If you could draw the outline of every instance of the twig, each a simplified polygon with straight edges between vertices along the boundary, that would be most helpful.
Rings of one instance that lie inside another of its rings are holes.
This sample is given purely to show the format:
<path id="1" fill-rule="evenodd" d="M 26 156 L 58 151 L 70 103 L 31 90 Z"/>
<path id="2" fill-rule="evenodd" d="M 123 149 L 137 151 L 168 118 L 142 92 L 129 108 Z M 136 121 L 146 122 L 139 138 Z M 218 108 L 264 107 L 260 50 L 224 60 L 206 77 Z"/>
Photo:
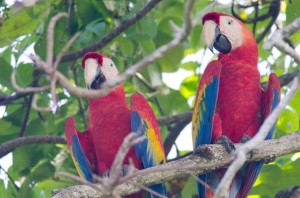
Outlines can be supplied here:
<path id="1" fill-rule="evenodd" d="M 127 29 L 132 25 L 139 21 L 141 19 L 151 11 L 161 0 L 151 0 L 140 10 L 134 15 L 130 18 L 124 21 L 117 27 L 112 31 L 107 34 L 100 40 L 94 44 L 91 45 L 76 52 L 74 52 L 67 54 L 62 57 L 62 62 L 71 61 L 83 56 L 86 52 L 98 50 L 102 48 Z"/>
<path id="2" fill-rule="evenodd" d="M 106 190 L 105 191 L 104 187 L 99 184 L 96 184 L 89 182 L 86 180 L 78 176 L 65 172 L 58 172 L 56 175 L 58 176 L 67 178 L 80 183 L 81 184 L 89 185 L 90 186 L 101 193 L 105 194 Z"/>
<path id="3" fill-rule="evenodd" d="M 6 174 L 8 178 L 12 183 L 14 187 L 18 192 L 20 188 L 17 186 L 14 180 L 4 168 L 0 165 L 0 169 Z"/>
<path id="4" fill-rule="evenodd" d="M 124 139 L 114 159 L 111 169 L 110 173 L 109 182 L 110 186 L 114 188 L 118 182 L 122 172 L 122 165 L 126 155 L 131 147 L 135 144 L 142 141 L 147 137 L 145 136 L 137 137 L 137 133 L 129 133 Z"/>
<path id="5" fill-rule="evenodd" d="M 166 155 L 167 156 L 171 150 L 171 149 L 177 138 L 181 132 L 191 121 L 190 117 L 189 116 L 185 117 L 187 118 L 186 120 L 182 120 L 177 122 L 177 123 L 172 125 L 171 130 L 170 128 L 169 133 L 164 142 L 165 153 Z M 180 114 L 183 115 L 189 115 L 187 114 Z"/>
<path id="6" fill-rule="evenodd" d="M 47 49 L 46 62 L 45 62 L 48 67 L 52 66 L 53 56 L 53 46 L 54 34 L 55 26 L 58 20 L 63 17 L 68 17 L 67 13 L 60 13 L 52 17 L 52 18 L 48 26 L 47 37 Z"/>
<path id="7" fill-rule="evenodd" d="M 38 106 L 37 101 L 38 101 L 38 97 L 37 94 L 34 94 L 32 102 L 32 108 L 37 111 L 44 112 L 49 112 L 53 110 L 51 108 L 47 106 L 48 107 L 42 107 Z"/>
<path id="8" fill-rule="evenodd" d="M 27 126 L 27 121 L 28 123 L 29 116 L 31 109 L 33 97 L 33 94 L 31 93 L 28 98 L 25 97 L 24 99 L 26 100 L 27 99 L 27 102 L 25 107 L 26 107 L 24 118 L 20 129 L 18 133 L 19 138 L 20 137 L 24 136 L 25 130 Z"/>
<path id="9" fill-rule="evenodd" d="M 140 70 L 144 68 L 153 62 L 160 58 L 166 53 L 181 43 L 189 34 L 191 30 L 191 21 L 190 17 L 191 11 L 194 1 L 195 0 L 190 0 L 186 2 L 185 11 L 185 19 L 181 30 L 176 33 L 174 39 L 168 43 L 160 47 L 149 55 L 144 58 L 140 61 L 129 68 L 122 74 L 115 78 L 103 83 L 101 90 L 89 90 L 77 87 L 75 87 L 69 83 L 68 79 L 65 78 L 60 72 L 56 71 L 56 75 L 59 82 L 64 87 L 70 92 L 80 97 L 84 97 L 95 98 L 107 95 L 111 90 L 129 78 L 133 76 Z"/>
<path id="10" fill-rule="evenodd" d="M 162 57 L 166 53 L 181 43 L 189 34 L 191 30 L 191 21 L 190 17 L 191 11 L 194 1 L 195 0 L 190 0 L 186 2 L 185 11 L 185 19 L 181 30 L 176 33 L 174 39 L 167 44 L 162 46 L 152 53 L 128 69 L 121 75 L 113 79 L 106 82 L 102 84 L 102 89 L 98 90 L 89 90 L 82 88 L 78 87 L 74 87 L 65 76 L 55 69 L 52 73 L 53 78 L 57 79 L 61 85 L 65 88 L 70 92 L 80 97 L 87 97 L 92 98 L 104 96 L 108 94 L 111 90 L 129 78 L 135 75 L 136 72 L 144 68 L 151 63 Z M 35 56 L 36 57 L 32 57 L 36 63 L 40 68 L 45 68 L 45 64 L 39 57 Z M 51 53 L 48 51 L 47 61 L 49 56 L 51 58 Z M 47 49 L 51 50 L 51 47 Z"/>
<path id="11" fill-rule="evenodd" d="M 80 97 L 76 97 L 78 102 L 79 109 L 80 115 L 81 113 L 83 124 L 84 124 L 84 128 L 87 128 L 88 126 L 87 121 L 87 117 L 86 113 L 87 113 L 84 108 L 83 101 Z M 77 61 L 74 61 L 74 63 L 73 63 L 71 68 L 74 78 L 74 80 L 75 84 L 79 84 L 77 72 L 77 67 L 75 67 L 75 63 Z"/>
<path id="12" fill-rule="evenodd" d="M 149 186 L 178 178 L 187 177 L 191 174 L 195 175 L 212 171 L 218 168 L 225 167 L 230 164 L 231 158 L 223 146 L 218 144 L 214 144 L 210 145 L 204 145 L 197 149 L 195 153 L 186 157 L 173 162 L 142 170 L 136 172 L 127 178 L 127 182 L 118 186 L 118 191 L 121 196 L 137 192 L 140 188 L 131 184 L 131 182 L 140 184 L 145 186 Z M 285 155 L 298 152 L 300 151 L 300 132 L 294 132 L 278 139 L 264 141 L 257 146 L 250 160 L 253 161 L 257 161 L 266 160 Z M 96 195 L 95 190 L 88 186 L 80 185 L 57 190 L 54 190 L 53 194 L 53 198 L 60 198 L 66 196 L 66 195 L 76 197 L 92 197 Z M 235 146 L 238 150 L 242 144 L 235 144 Z M 103 196 L 97 192 L 97 197 L 101 197 Z"/>
<path id="13" fill-rule="evenodd" d="M 23 88 L 18 85 L 16 81 L 16 70 L 13 70 L 11 76 L 11 81 L 14 88 L 18 91 L 22 93 L 28 93 L 37 92 L 41 92 L 46 91 L 50 89 L 50 86 L 49 85 L 40 87 L 29 87 Z"/>
<path id="14" fill-rule="evenodd" d="M 56 59 L 53 66 L 55 68 L 57 68 L 58 64 L 61 62 L 62 58 L 65 53 L 72 45 L 79 36 L 80 34 L 80 32 L 77 32 L 68 42 L 61 51 L 56 58 Z"/>
<path id="15" fill-rule="evenodd" d="M 24 137 L 19 137 L 13 140 L 8 141 L 4 143 L 0 144 L 0 159 L 8 153 L 12 151 L 16 148 L 20 146 L 31 144 L 66 144 L 66 142 L 65 138 L 57 136 L 28 136 Z"/>
<path id="16" fill-rule="evenodd" d="M 165 198 L 167 198 L 167 196 L 162 195 L 159 193 L 149 188 L 138 183 L 133 184 L 134 183 L 130 183 L 132 184 L 139 187 L 140 188 L 145 191 L 149 192 L 150 193 L 156 197 Z"/>
<path id="17" fill-rule="evenodd" d="M 264 49 L 269 50 L 271 50 L 273 46 L 274 47 L 278 48 L 281 51 L 285 52 L 291 56 L 299 65 L 300 63 L 300 55 L 288 44 L 284 42 L 284 39 L 292 35 L 297 32 L 300 28 L 300 17 L 294 20 L 294 21 L 283 28 L 281 29 L 276 30 L 271 36 L 269 40 L 263 45 Z"/>
<path id="18" fill-rule="evenodd" d="M 248 153 L 262 143 L 270 130 L 276 122 L 280 114 L 285 108 L 296 92 L 298 90 L 299 86 L 299 77 L 296 77 L 293 81 L 290 90 L 285 97 L 278 105 L 274 110 L 266 119 L 255 136 L 234 152 L 235 158 L 231 165 L 230 165 L 220 183 L 215 191 L 214 197 L 219 198 L 224 198 L 229 196 L 229 188 L 233 180 L 233 179 L 240 168 L 242 167 L 246 160 L 246 154 Z"/>

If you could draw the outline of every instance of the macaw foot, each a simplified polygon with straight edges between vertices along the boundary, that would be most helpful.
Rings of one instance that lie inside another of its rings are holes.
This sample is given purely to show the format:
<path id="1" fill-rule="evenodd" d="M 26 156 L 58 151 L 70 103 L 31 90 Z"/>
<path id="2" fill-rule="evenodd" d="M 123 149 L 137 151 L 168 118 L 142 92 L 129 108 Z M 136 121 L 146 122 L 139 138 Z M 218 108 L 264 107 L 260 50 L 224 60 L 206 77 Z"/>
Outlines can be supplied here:
<path id="1" fill-rule="evenodd" d="M 106 178 L 110 177 L 110 170 L 106 170 L 102 175 L 103 178 L 108 177 Z"/>
<path id="2" fill-rule="evenodd" d="M 126 164 L 122 166 L 122 169 L 121 176 L 124 176 L 128 173 L 129 169 L 129 165 Z M 110 177 L 110 170 L 106 170 L 102 175 L 103 179 L 105 177 Z"/>
<path id="3" fill-rule="evenodd" d="M 244 134 L 241 140 L 240 141 L 241 143 L 245 143 L 247 142 L 252 138 L 249 136 Z"/>
<path id="4" fill-rule="evenodd" d="M 129 169 L 129 165 L 125 164 L 122 166 L 122 176 L 124 176 L 128 173 Z"/>
<path id="5" fill-rule="evenodd" d="M 270 156 L 270 157 L 266 159 L 261 159 L 263 160 L 259 161 L 265 164 L 268 164 L 272 162 L 276 159 L 276 156 L 274 155 L 272 156 Z"/>
<path id="6" fill-rule="evenodd" d="M 228 153 L 232 153 L 235 149 L 234 143 L 226 136 L 222 136 L 224 135 L 221 136 L 218 138 L 217 139 L 214 143 L 221 144 L 223 145 Z"/>
<path id="7" fill-rule="evenodd" d="M 241 140 L 240 141 L 241 143 L 245 143 L 249 141 L 251 138 L 250 136 L 244 134 Z M 251 159 L 253 157 L 254 153 L 254 152 L 252 149 L 249 153 L 250 157 L 248 158 Z"/>

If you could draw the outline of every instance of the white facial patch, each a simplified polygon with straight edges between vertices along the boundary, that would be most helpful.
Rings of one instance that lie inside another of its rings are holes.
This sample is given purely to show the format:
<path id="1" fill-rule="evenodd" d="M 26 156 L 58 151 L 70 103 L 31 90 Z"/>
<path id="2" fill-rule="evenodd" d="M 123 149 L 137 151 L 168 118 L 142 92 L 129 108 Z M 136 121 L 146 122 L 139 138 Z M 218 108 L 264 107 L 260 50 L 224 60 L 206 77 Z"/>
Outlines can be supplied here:
<path id="1" fill-rule="evenodd" d="M 203 26 L 202 37 L 207 47 L 209 47 L 213 45 L 215 35 L 215 31 L 216 23 L 213 21 L 211 20 L 209 20 L 205 22 Z"/>
<path id="2" fill-rule="evenodd" d="M 96 59 L 91 58 L 87 58 L 89 59 L 85 60 L 84 75 L 85 81 L 87 85 L 90 85 L 94 80 L 96 75 L 97 75 L 99 68 L 98 64 Z"/>
<path id="3" fill-rule="evenodd" d="M 220 32 L 224 35 L 225 35 L 230 42 L 232 46 L 232 50 L 236 48 L 241 46 L 243 42 L 242 26 L 240 25 L 238 21 L 237 21 L 233 18 L 229 16 L 220 16 L 220 26 L 219 24 Z"/>
<path id="4" fill-rule="evenodd" d="M 117 76 L 118 76 L 118 71 L 114 63 L 111 59 L 104 57 L 103 58 L 103 64 L 101 68 L 102 72 L 106 78 L 106 80 L 108 80 Z"/>

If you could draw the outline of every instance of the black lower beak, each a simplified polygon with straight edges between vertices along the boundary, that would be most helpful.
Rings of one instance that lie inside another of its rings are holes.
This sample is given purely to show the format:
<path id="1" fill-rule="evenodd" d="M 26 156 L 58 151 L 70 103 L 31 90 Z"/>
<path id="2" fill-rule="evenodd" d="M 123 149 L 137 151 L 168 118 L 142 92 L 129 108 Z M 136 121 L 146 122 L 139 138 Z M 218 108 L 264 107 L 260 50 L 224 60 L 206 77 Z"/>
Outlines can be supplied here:
<path id="1" fill-rule="evenodd" d="M 91 83 L 90 88 L 93 89 L 100 89 L 102 84 L 102 83 L 106 81 L 106 79 L 103 73 L 101 71 L 95 78 L 93 82 Z"/>
<path id="2" fill-rule="evenodd" d="M 232 47 L 230 42 L 225 35 L 221 34 L 220 30 L 218 26 L 216 26 L 215 31 L 215 37 L 214 41 L 213 46 L 216 50 L 223 54 L 226 54 L 230 52 Z"/>

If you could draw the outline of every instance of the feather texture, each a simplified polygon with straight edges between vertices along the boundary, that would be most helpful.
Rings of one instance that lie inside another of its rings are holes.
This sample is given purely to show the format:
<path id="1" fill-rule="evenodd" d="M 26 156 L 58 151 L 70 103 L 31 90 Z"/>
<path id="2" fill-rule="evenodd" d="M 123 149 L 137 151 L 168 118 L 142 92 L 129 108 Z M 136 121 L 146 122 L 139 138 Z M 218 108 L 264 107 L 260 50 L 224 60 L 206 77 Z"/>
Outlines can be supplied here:
<path id="1" fill-rule="evenodd" d="M 218 55 L 218 60 L 209 63 L 200 81 L 194 108 L 192 127 L 194 148 L 206 144 L 214 143 L 221 136 L 225 136 L 230 139 L 233 143 L 238 143 L 245 137 L 253 137 L 257 132 L 261 124 L 277 105 L 280 99 L 280 86 L 279 81 L 275 74 L 271 74 L 267 91 L 262 90 L 260 83 L 260 77 L 257 66 L 258 54 L 257 45 L 252 33 L 247 27 L 238 20 L 228 15 L 214 12 L 204 15 L 203 22 L 207 38 L 203 38 L 210 47 L 215 46 L 214 42 L 218 42 L 218 49 L 227 49 Z M 236 197 L 241 198 L 246 197 L 253 185 L 263 165 L 261 162 L 251 162 L 245 164 L 238 173 L 234 179 L 230 187 L 230 198 Z M 217 187 L 227 169 L 221 169 L 206 174 L 200 175 L 199 178 L 208 183 L 213 190 Z M 207 198 L 213 196 L 213 192 L 198 183 L 199 198 Z M 274 126 L 266 138 L 267 139 L 272 138 L 274 131 Z M 212 75 L 211 68 L 219 72 Z M 209 35 L 208 32 L 214 32 L 219 35 Z M 223 42 L 214 39 L 222 37 Z M 220 45 L 227 45 L 232 44 L 224 47 Z M 227 53 L 228 48 L 232 49 Z"/>

